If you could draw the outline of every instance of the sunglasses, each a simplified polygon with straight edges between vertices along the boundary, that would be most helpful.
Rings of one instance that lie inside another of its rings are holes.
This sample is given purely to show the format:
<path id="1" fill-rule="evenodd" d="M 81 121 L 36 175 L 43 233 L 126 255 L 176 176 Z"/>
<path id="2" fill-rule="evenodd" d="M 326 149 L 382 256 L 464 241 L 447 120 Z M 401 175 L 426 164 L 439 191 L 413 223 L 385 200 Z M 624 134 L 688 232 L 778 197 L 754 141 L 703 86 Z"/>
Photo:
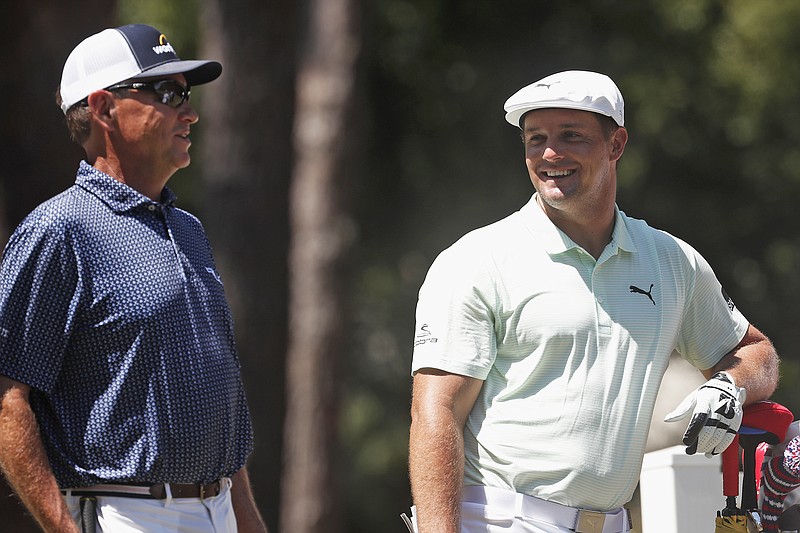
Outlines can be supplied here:
<path id="1" fill-rule="evenodd" d="M 109 91 L 128 89 L 143 90 L 154 92 L 157 97 L 159 102 L 173 108 L 177 108 L 184 102 L 189 100 L 190 96 L 190 86 L 185 86 L 177 81 L 170 79 L 157 81 L 121 83 L 105 88 Z"/>

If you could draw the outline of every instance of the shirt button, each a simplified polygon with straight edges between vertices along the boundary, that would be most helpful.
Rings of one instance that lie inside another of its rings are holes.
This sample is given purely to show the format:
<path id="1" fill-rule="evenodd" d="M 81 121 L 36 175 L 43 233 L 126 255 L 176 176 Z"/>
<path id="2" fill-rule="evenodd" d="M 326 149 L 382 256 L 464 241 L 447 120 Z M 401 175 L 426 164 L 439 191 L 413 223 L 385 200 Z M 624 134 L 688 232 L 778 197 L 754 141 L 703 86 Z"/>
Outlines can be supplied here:
<path id="1" fill-rule="evenodd" d="M 147 207 L 150 212 L 151 210 L 151 212 L 156 210 L 156 206 L 152 204 L 151 204 Z"/>
<path id="2" fill-rule="evenodd" d="M 603 298 L 602 296 L 598 296 L 596 299 L 598 303 L 603 303 Z"/>

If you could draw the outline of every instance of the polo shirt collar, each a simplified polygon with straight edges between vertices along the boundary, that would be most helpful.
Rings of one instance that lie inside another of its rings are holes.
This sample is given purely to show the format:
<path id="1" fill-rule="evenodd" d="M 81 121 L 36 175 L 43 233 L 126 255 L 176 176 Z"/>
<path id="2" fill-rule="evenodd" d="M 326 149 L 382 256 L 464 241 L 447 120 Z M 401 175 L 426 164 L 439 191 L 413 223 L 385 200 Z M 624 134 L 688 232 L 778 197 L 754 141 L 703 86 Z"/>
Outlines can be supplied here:
<path id="1" fill-rule="evenodd" d="M 175 194 L 166 186 L 162 191 L 161 202 L 155 202 L 127 185 L 96 169 L 85 161 L 81 161 L 76 178 L 76 185 L 96 196 L 114 211 L 119 213 L 129 211 L 141 206 L 156 204 L 165 207 L 173 204 L 176 199 Z"/>
<path id="2" fill-rule="evenodd" d="M 527 203 L 520 210 L 525 225 L 541 242 L 545 251 L 550 255 L 559 254 L 580 246 L 553 224 L 540 207 L 537 202 L 538 193 L 535 193 Z M 615 222 L 611 241 L 607 247 L 612 246 L 630 252 L 636 252 L 636 247 L 628 231 L 624 215 L 615 204 Z"/>

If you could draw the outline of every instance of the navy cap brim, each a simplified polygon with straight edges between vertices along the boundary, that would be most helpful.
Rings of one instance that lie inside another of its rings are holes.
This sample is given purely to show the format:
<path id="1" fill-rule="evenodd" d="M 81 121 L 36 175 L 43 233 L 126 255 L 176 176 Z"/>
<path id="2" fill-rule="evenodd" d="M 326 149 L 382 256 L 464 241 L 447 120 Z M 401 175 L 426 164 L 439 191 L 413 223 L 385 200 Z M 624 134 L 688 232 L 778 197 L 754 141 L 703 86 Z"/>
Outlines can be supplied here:
<path id="1" fill-rule="evenodd" d="M 222 70 L 222 66 L 219 62 L 210 60 L 177 60 L 160 64 L 149 69 L 145 70 L 131 79 L 147 78 L 153 77 L 179 74 L 183 74 L 188 84 L 194 86 L 205 84 L 215 80 L 221 75 Z"/>

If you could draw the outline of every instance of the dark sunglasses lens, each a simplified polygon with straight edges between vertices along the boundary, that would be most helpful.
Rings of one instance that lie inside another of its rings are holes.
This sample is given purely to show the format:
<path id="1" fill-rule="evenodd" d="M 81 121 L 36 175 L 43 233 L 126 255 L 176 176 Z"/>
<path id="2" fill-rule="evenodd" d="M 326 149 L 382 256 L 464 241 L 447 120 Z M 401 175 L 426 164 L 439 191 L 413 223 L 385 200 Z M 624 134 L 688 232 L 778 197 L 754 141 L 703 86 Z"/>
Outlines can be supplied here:
<path id="1" fill-rule="evenodd" d="M 177 82 L 167 81 L 154 84 L 154 89 L 161 102 L 171 107 L 176 108 L 189 98 L 190 91 Z"/>

